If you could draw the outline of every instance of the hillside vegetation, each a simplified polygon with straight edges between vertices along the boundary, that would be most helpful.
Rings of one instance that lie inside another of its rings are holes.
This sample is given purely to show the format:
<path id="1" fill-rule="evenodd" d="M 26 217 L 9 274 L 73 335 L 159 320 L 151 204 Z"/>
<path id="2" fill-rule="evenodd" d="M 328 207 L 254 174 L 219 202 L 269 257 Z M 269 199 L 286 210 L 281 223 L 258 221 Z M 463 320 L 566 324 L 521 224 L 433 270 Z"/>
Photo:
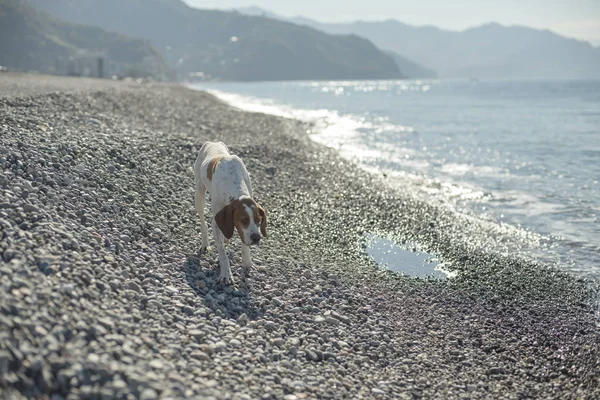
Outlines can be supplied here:
<path id="1" fill-rule="evenodd" d="M 112 33 L 99 28 L 64 22 L 32 7 L 22 0 L 0 0 L 0 65 L 15 69 L 28 71 L 33 70 L 46 73 L 65 73 L 66 63 L 69 57 L 83 50 L 94 51 L 104 51 L 112 64 L 124 72 L 134 72 L 140 75 L 152 75 L 166 79 L 172 72 L 164 60 L 148 41 L 131 38 L 121 34 Z"/>

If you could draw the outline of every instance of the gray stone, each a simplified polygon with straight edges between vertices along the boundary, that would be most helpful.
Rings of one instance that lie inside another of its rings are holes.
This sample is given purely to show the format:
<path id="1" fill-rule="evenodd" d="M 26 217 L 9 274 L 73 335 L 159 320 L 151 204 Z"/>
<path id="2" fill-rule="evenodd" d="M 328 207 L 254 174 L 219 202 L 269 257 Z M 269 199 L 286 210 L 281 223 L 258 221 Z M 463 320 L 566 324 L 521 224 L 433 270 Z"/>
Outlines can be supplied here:
<path id="1" fill-rule="evenodd" d="M 308 360 L 313 361 L 320 361 L 321 359 L 316 351 L 312 350 L 306 350 L 306 356 Z"/>
<path id="2" fill-rule="evenodd" d="M 227 349 L 227 344 L 223 341 L 218 341 L 218 342 L 214 344 L 214 348 L 215 352 L 221 352 Z"/>
<path id="3" fill-rule="evenodd" d="M 192 357 L 201 361 L 210 361 L 211 359 L 209 355 L 204 352 L 198 350 L 191 353 L 191 357 Z"/>
<path id="4" fill-rule="evenodd" d="M 242 313 L 238 318 L 237 321 L 240 325 L 244 326 L 248 323 L 249 319 L 246 313 Z"/>
<path id="5" fill-rule="evenodd" d="M 130 281 L 128 284 L 128 288 L 131 290 L 136 291 L 134 292 L 140 293 L 142 292 L 142 288 L 135 282 L 134 281 Z"/>
<path id="6" fill-rule="evenodd" d="M 488 370 L 488 374 L 491 375 L 502 375 L 507 373 L 506 369 L 502 367 L 493 367 Z"/>
<path id="7" fill-rule="evenodd" d="M 149 361 L 149 366 L 155 369 L 162 369 L 164 366 L 163 362 L 157 359 L 156 359 Z"/>
<path id="8" fill-rule="evenodd" d="M 142 400 L 154 400 L 158 398 L 158 395 L 156 391 L 150 388 L 146 388 L 141 391 L 139 399 Z"/>
<path id="9" fill-rule="evenodd" d="M 31 204 L 26 204 L 24 205 L 23 206 L 23 211 L 28 213 L 33 212 L 37 212 L 39 211 L 37 207 Z"/>

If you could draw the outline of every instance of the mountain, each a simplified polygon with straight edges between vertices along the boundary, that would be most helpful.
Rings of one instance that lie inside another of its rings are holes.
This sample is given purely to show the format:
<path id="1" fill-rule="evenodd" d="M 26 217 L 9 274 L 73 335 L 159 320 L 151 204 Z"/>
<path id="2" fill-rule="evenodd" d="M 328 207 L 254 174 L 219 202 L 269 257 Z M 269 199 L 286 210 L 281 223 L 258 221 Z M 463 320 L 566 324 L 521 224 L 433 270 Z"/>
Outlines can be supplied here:
<path id="1" fill-rule="evenodd" d="M 401 71 L 405 75 L 409 78 L 418 79 L 430 79 L 437 78 L 438 74 L 432 69 L 425 67 L 406 58 L 392 51 L 387 51 Z"/>
<path id="2" fill-rule="evenodd" d="M 179 0 L 30 0 L 34 5 L 47 12 L 71 21 L 150 40 L 183 77 L 192 73 L 201 73 L 222 79 L 241 80 L 345 79 L 393 79 L 403 77 L 391 56 L 381 51 L 369 41 L 354 35 L 331 35 L 306 26 L 299 26 L 288 22 L 257 16 L 244 15 L 238 12 L 194 9 Z"/>
<path id="3" fill-rule="evenodd" d="M 290 22 L 299 25 L 312 27 L 318 30 L 334 34 L 342 34 L 355 33 L 348 29 L 344 28 L 344 24 L 339 24 L 340 28 L 338 30 L 336 24 L 322 24 L 304 17 L 299 17 L 289 18 L 281 16 L 256 6 L 249 6 L 251 7 L 238 8 L 234 10 L 245 15 L 260 16 Z M 397 52 L 389 50 L 390 46 L 383 46 L 376 44 L 379 48 L 386 49 L 386 53 L 390 55 L 394 60 L 402 73 L 409 78 L 419 79 L 436 78 L 438 74 L 432 69 L 419 64 L 401 55 Z M 363 35 L 357 33 L 359 37 Z"/>
<path id="4" fill-rule="evenodd" d="M 82 26 L 61 21 L 35 9 L 22 0 L 0 0 L 0 65 L 11 68 L 29 71 L 34 70 L 46 73 L 67 73 L 67 60 L 73 56 L 83 57 L 84 51 L 96 53 L 100 50 L 106 55 L 108 72 L 120 72 L 130 75 L 146 76 L 151 75 L 159 79 L 165 79 L 170 76 L 171 70 L 163 59 L 147 41 L 127 37 L 123 35 L 107 32 L 99 28 Z"/>
<path id="5" fill-rule="evenodd" d="M 392 19 L 384 21 L 372 22 L 358 21 L 350 23 L 322 23 L 297 16 L 290 21 L 334 34 L 342 34 L 353 33 L 369 39 L 380 48 L 392 51 L 433 69 L 444 77 L 526 78 L 600 78 L 600 51 L 587 42 L 564 37 L 547 30 L 540 30 L 519 26 L 505 26 L 493 23 L 457 32 L 445 30 L 430 26 L 414 27 Z"/>

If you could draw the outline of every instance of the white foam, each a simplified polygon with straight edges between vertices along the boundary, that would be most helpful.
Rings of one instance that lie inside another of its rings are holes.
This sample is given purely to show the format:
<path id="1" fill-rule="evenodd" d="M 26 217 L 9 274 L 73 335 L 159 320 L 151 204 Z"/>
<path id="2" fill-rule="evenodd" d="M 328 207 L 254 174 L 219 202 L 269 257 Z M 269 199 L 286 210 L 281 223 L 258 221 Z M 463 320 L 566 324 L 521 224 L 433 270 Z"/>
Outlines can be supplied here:
<path id="1" fill-rule="evenodd" d="M 324 144 L 331 146 L 331 141 L 324 139 L 346 139 L 359 129 L 364 128 L 372 128 L 372 124 L 366 122 L 364 118 L 349 116 L 344 116 L 335 111 L 324 109 L 300 109 L 277 103 L 270 99 L 264 99 L 248 96 L 212 89 L 203 89 L 232 106 L 245 111 L 262 113 L 309 122 L 315 126 L 315 132 L 310 132 L 313 139 Z"/>

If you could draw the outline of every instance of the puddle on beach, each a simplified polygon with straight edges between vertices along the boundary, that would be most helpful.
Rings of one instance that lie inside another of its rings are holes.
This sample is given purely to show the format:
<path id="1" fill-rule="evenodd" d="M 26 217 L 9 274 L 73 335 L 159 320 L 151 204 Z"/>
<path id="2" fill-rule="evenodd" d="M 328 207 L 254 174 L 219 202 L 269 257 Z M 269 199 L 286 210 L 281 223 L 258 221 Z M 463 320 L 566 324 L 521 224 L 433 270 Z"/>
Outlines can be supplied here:
<path id="1" fill-rule="evenodd" d="M 419 250 L 417 245 L 411 244 L 407 244 L 399 245 L 391 239 L 380 237 L 376 235 L 370 234 L 365 236 L 366 244 L 365 251 L 380 267 L 409 276 L 422 277 L 433 277 L 439 279 L 445 279 L 453 277 L 455 274 L 444 269 L 441 261 L 433 255 L 427 253 Z"/>

